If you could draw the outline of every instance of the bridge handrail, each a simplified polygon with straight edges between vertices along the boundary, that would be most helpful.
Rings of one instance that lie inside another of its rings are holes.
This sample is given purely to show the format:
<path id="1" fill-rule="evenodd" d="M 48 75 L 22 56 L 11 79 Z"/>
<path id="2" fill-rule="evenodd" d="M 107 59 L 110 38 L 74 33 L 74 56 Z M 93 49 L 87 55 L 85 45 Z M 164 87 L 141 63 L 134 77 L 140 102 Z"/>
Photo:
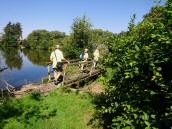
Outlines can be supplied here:
<path id="1" fill-rule="evenodd" d="M 66 61 L 62 61 L 64 64 L 64 69 L 63 73 L 65 76 L 66 72 L 67 66 L 72 65 L 78 65 L 78 66 L 82 64 L 92 64 L 92 61 L 81 61 L 77 59 L 78 60 L 70 60 L 69 63 L 70 61 L 69 65 Z M 52 62 L 49 62 L 48 65 L 48 80 L 51 81 L 51 68 Z M 92 65 L 91 67 L 90 71 L 90 75 L 91 75 L 93 67 Z M 73 61 L 73 63 L 70 62 Z M 65 66 L 65 64 L 66 64 L 66 65 Z M 63 81 L 64 81 L 64 80 L 63 79 Z"/>
<path id="2" fill-rule="evenodd" d="M 92 60 L 93 59 L 89 58 L 88 61 L 83 61 L 79 59 L 71 60 L 69 60 L 70 64 L 74 64 L 74 63 L 78 62 L 78 64 L 82 62 L 92 62 Z M 46 63 L 47 65 L 51 65 L 52 63 L 52 61 L 47 61 Z M 62 63 L 66 63 L 66 61 L 62 61 Z"/>

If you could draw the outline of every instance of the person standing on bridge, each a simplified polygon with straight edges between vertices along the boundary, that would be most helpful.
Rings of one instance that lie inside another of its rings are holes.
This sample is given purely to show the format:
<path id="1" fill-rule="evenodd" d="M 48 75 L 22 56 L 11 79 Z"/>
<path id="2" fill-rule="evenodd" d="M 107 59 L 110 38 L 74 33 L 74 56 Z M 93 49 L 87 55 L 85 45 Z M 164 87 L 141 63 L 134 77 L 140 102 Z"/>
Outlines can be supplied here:
<path id="1" fill-rule="evenodd" d="M 81 71 L 83 71 L 84 65 L 84 63 L 88 61 L 89 56 L 88 53 L 88 49 L 86 49 L 85 48 L 84 53 L 81 53 L 80 57 L 82 61 L 81 64 Z"/>
<path id="2" fill-rule="evenodd" d="M 54 72 L 54 84 L 56 85 L 61 81 L 58 80 L 62 72 L 63 68 L 63 62 L 61 61 L 64 61 L 68 63 L 69 63 L 69 61 L 65 59 L 61 50 L 60 51 L 60 46 L 58 45 L 57 44 L 55 50 L 51 53 L 50 58 L 50 60 L 54 63 L 52 65 Z"/>
<path id="3" fill-rule="evenodd" d="M 95 68 L 99 59 L 99 55 L 100 57 L 99 52 L 98 48 L 97 47 L 93 54 L 94 57 L 93 62 L 93 67 Z"/>

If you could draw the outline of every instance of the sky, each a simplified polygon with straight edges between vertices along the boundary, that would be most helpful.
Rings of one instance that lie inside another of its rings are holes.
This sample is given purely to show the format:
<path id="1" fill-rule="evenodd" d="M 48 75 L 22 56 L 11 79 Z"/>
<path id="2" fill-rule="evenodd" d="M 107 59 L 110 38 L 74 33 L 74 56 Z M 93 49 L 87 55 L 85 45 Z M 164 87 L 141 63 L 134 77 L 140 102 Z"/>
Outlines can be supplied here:
<path id="1" fill-rule="evenodd" d="M 116 33 L 127 30 L 128 23 L 131 17 L 135 12 L 136 16 L 136 22 L 140 22 L 145 14 L 149 12 L 151 8 L 156 5 L 155 0 L 0 0 L 0 33 L 2 33 L 4 28 L 10 20 L 13 23 L 20 22 L 22 26 L 23 30 L 23 37 L 26 38 L 28 34 L 34 30 L 41 29 L 45 29 L 49 31 L 53 31 L 56 30 L 70 34 L 73 21 L 76 17 L 80 17 L 86 15 L 89 19 L 94 28 L 97 28 L 110 31 Z M 162 0 L 163 4 L 165 0 Z"/>

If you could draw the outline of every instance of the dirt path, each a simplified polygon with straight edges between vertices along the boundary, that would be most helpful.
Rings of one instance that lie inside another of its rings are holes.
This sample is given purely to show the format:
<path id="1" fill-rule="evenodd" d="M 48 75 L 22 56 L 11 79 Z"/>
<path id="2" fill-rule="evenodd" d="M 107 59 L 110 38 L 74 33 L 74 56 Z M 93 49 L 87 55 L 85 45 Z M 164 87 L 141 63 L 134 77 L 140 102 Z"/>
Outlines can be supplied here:
<path id="1" fill-rule="evenodd" d="M 57 85 L 55 85 L 52 83 L 48 83 L 46 84 L 31 84 L 25 85 L 19 90 L 13 92 L 15 93 L 13 93 L 16 98 L 18 98 L 26 94 L 34 92 L 39 92 L 45 95 L 47 95 L 49 92 L 54 90 L 60 87 L 62 87 L 62 85 L 61 84 Z M 79 88 L 79 91 L 82 92 L 90 92 L 95 94 L 99 94 L 103 92 L 104 92 L 104 86 L 102 84 L 98 83 L 95 80 L 94 82 L 87 86 L 82 87 L 84 88 Z"/>
<path id="2" fill-rule="evenodd" d="M 79 90 L 82 92 L 90 92 L 95 94 L 99 94 L 104 92 L 105 90 L 103 84 L 102 84 L 98 82 L 94 81 L 94 82 L 87 86 L 85 86 Z"/>
<path id="3" fill-rule="evenodd" d="M 52 83 L 48 83 L 46 84 L 38 84 L 40 85 L 36 84 L 32 84 L 24 85 L 20 90 L 14 91 L 14 96 L 18 98 L 28 93 L 37 92 L 39 92 L 45 94 L 45 95 L 49 93 L 47 92 L 49 92 L 54 90 L 58 87 L 60 86 L 56 86 Z"/>

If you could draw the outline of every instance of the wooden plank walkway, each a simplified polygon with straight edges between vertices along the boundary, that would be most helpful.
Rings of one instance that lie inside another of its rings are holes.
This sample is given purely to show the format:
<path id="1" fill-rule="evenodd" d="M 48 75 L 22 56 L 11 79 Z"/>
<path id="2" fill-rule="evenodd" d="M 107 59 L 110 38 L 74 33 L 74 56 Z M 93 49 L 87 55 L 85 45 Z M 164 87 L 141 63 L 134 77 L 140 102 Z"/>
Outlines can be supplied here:
<path id="1" fill-rule="evenodd" d="M 70 64 L 70 66 L 67 66 L 64 71 L 62 75 L 63 75 L 62 80 L 63 80 L 62 85 L 69 86 L 73 84 L 75 84 L 79 82 L 95 76 L 100 74 L 102 72 L 98 69 L 94 69 L 91 64 L 92 62 L 90 61 L 86 61 L 88 62 L 78 62 L 77 64 L 85 63 L 83 64 L 87 65 L 83 70 L 82 72 L 79 68 L 79 64 L 78 66 L 75 70 L 76 72 L 72 74 L 65 72 L 67 71 L 67 67 L 69 67 L 72 65 L 76 65 L 76 62 L 72 64 Z M 43 78 L 42 79 L 42 83 L 51 82 L 53 81 L 53 75 L 50 74 L 54 72 L 51 72 L 50 68 L 50 64 L 48 67 L 48 76 Z"/>
<path id="2" fill-rule="evenodd" d="M 72 87 L 70 86 L 75 85 L 77 86 L 80 81 L 86 80 L 91 78 L 95 76 L 98 76 L 100 74 L 100 70 L 95 70 L 92 75 L 84 73 L 83 75 L 82 73 L 77 76 L 70 78 L 72 79 L 66 80 L 65 79 L 64 84 L 61 83 L 57 85 L 53 85 L 55 84 L 52 82 L 47 83 L 38 85 L 32 84 L 31 84 L 24 86 L 19 90 L 14 92 L 14 96 L 16 97 L 20 97 L 28 93 L 36 92 L 43 93 L 45 95 L 47 95 L 49 92 L 54 90 L 60 87 Z"/>

